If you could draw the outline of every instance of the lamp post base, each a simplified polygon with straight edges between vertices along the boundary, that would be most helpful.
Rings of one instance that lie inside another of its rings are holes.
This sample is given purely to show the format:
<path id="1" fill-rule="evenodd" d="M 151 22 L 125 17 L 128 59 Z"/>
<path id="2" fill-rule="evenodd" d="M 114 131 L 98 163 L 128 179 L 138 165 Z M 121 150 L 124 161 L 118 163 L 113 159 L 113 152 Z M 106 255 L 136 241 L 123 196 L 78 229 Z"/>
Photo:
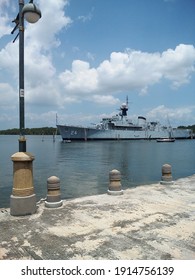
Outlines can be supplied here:
<path id="1" fill-rule="evenodd" d="M 33 214 L 36 212 L 36 196 L 34 192 L 33 181 L 33 163 L 34 157 L 31 153 L 21 152 L 17 152 L 11 156 L 11 158 L 13 162 L 13 185 L 12 194 L 10 198 L 10 211 L 11 215 L 15 216 L 19 216 Z"/>
<path id="2" fill-rule="evenodd" d="M 33 194 L 29 196 L 22 197 L 11 195 L 10 198 L 10 214 L 13 216 L 21 216 L 30 215 L 35 213 L 37 209 L 36 202 L 36 196 L 37 195 Z"/>

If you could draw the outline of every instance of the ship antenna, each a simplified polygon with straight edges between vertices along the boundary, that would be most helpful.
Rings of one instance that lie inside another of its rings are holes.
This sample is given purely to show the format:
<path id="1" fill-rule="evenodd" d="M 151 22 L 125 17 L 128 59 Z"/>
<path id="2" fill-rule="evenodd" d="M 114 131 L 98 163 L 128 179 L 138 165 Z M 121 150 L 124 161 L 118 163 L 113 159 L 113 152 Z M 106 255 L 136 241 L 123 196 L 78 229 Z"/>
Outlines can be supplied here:
<path id="1" fill-rule="evenodd" d="M 128 108 L 128 96 L 126 96 L 126 104 Z"/>
<path id="2" fill-rule="evenodd" d="M 58 116 L 56 112 L 56 127 L 58 124 Z"/>

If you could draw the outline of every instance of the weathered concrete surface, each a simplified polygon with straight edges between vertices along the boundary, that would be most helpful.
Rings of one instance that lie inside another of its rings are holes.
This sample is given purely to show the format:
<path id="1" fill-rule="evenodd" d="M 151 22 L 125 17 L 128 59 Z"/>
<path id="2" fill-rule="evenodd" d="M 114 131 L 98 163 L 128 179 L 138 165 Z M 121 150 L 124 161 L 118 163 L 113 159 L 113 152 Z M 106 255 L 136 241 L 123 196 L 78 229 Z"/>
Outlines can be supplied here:
<path id="1" fill-rule="evenodd" d="M 79 260 L 86 259 L 159 259 L 195 259 L 195 174 L 193 176 L 176 181 L 174 184 L 169 186 L 157 184 L 142 186 L 132 189 L 125 190 L 124 195 L 118 196 L 111 196 L 106 194 L 63 201 L 63 206 L 55 209 L 47 208 L 41 202 L 35 215 L 20 217 L 10 216 L 9 209 L 0 209 L 0 259 L 75 259 Z"/>

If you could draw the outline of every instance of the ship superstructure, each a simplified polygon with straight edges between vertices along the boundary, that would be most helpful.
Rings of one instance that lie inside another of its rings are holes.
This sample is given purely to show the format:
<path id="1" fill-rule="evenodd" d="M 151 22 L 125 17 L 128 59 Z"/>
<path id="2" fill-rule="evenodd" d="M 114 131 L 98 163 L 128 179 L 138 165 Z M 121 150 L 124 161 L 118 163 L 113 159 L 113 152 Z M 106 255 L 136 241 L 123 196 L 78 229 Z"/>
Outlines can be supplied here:
<path id="1" fill-rule="evenodd" d="M 151 122 L 147 122 L 146 118 L 142 116 L 138 116 L 136 124 L 129 119 L 127 115 L 128 109 L 128 97 L 125 102 L 121 105 L 119 114 L 116 114 L 115 116 L 103 118 L 100 123 L 92 127 L 86 127 L 70 125 L 63 125 L 57 124 L 58 128 L 63 140 L 75 140 L 79 141 L 96 140 L 134 140 L 147 139 L 145 140 L 164 138 L 168 138 L 172 137 L 176 139 L 186 139 L 191 138 L 191 133 L 192 133 L 190 129 L 174 129 L 170 126 L 162 126 L 159 122 L 155 121 Z"/>

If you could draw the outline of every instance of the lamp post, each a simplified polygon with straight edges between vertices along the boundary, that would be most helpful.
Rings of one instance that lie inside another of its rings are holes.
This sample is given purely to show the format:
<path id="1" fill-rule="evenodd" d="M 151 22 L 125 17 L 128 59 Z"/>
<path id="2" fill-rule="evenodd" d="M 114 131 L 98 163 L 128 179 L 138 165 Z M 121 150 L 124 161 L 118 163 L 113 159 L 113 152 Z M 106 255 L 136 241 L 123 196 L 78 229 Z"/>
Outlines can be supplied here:
<path id="1" fill-rule="evenodd" d="M 24 0 L 19 0 L 19 12 L 17 16 L 13 21 L 16 25 L 11 33 L 13 34 L 16 29 L 19 28 L 19 32 L 13 41 L 14 43 L 16 39 L 19 35 L 19 127 L 20 131 L 19 142 L 19 151 L 11 156 L 13 163 L 13 188 L 12 193 L 10 197 L 10 211 L 11 215 L 16 216 L 20 216 L 25 215 L 32 214 L 36 212 L 36 196 L 34 192 L 33 181 L 33 168 L 32 164 L 35 157 L 30 153 L 26 153 L 25 123 L 24 106 L 24 99 L 25 95 L 24 86 L 24 17 L 29 23 L 34 23 L 38 21 L 41 17 L 41 11 L 33 4 L 33 0 L 30 0 L 29 4 L 24 4 Z"/>
<path id="2" fill-rule="evenodd" d="M 27 4 L 24 5 L 24 0 L 19 0 L 19 128 L 20 132 L 19 141 L 19 152 L 26 152 L 26 148 L 25 127 L 25 115 L 24 106 L 25 108 L 24 99 L 25 94 L 24 87 L 24 17 L 28 22 L 33 23 L 37 22 L 41 17 L 41 11 L 33 4 L 33 0 L 32 0 Z"/>

